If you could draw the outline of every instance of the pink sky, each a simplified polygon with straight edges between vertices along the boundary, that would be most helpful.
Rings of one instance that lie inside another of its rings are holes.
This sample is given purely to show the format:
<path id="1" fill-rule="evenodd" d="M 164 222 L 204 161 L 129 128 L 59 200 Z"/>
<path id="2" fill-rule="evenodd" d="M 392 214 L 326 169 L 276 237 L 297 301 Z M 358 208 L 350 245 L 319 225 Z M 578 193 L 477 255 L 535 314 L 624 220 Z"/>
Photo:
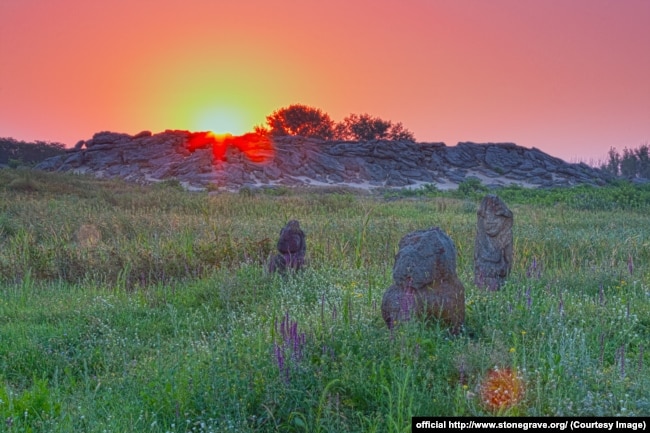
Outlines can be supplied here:
<path id="1" fill-rule="evenodd" d="M 650 0 L 327 0 L 244 0 L 230 1 L 208 0 L 0 0 L 0 137 L 63 142 L 70 146 L 103 130 L 132 133 L 170 129 L 209 130 L 241 134 L 262 123 L 270 112 L 297 102 L 319 108 L 338 121 L 351 113 L 366 113 L 403 124 L 420 142 L 443 141 L 452 146 L 459 141 L 510 141 L 526 147 L 534 147 L 569 161 L 593 162 L 604 159 L 609 149 L 635 148 L 650 141 Z"/>

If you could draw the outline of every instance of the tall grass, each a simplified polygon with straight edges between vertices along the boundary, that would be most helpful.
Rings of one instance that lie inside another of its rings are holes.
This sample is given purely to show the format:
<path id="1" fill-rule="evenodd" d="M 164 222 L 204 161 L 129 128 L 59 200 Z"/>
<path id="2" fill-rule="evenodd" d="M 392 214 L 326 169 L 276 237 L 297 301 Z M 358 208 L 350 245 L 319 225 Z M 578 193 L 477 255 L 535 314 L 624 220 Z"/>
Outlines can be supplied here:
<path id="1" fill-rule="evenodd" d="M 619 185 L 594 190 L 584 188 L 527 192 L 514 188 L 497 191 L 514 212 L 515 265 L 505 288 L 495 293 L 480 291 L 473 284 L 473 250 L 477 205 L 484 191 L 440 192 L 430 188 L 420 193 L 369 195 L 311 190 L 247 191 L 241 194 L 186 193 L 170 183 L 147 187 L 70 175 L 0 170 L 0 429 L 17 431 L 290 432 L 407 432 L 413 415 L 494 415 L 480 400 L 480 381 L 495 367 L 516 369 L 525 381 L 525 400 L 499 414 L 508 415 L 646 415 L 650 413 L 648 354 L 650 335 L 649 203 L 644 188 Z M 389 332 L 379 312 L 383 291 L 389 286 L 398 240 L 409 231 L 439 225 L 454 241 L 458 250 L 458 274 L 466 289 L 466 328 L 455 338 L 435 323 L 409 322 Z M 308 268 L 285 278 L 265 272 L 265 264 L 287 219 L 297 218 L 306 233 Z M 25 175 L 35 187 L 26 191 L 12 182 Z M 626 197 L 624 202 L 598 206 L 611 197 Z"/>

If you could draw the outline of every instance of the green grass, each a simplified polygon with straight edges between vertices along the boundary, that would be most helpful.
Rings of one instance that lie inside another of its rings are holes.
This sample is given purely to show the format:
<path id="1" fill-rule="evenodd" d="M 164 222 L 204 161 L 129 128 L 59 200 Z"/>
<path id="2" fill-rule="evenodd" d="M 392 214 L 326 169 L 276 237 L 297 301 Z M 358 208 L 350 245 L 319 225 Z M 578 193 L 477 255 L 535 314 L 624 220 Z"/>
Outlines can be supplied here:
<path id="1" fill-rule="evenodd" d="M 647 187 L 618 184 L 603 188 L 584 187 L 534 191 L 513 187 L 497 191 L 514 213 L 514 270 L 503 290 L 495 293 L 480 292 L 473 284 L 473 250 L 477 205 L 485 191 L 470 186 L 454 192 L 441 192 L 430 187 L 414 192 L 357 195 L 342 191 L 292 190 L 246 191 L 240 194 L 186 193 L 172 183 L 146 187 L 79 176 L 20 170 L 0 170 L 0 431 L 175 432 L 408 432 L 414 415 L 491 415 L 478 399 L 480 381 L 494 366 L 516 368 L 525 380 L 526 398 L 504 415 L 649 415 L 650 262 L 650 201 Z M 389 332 L 380 317 L 381 297 L 389 284 L 398 241 L 409 231 L 438 225 L 453 239 L 458 250 L 458 274 L 466 289 L 466 327 L 459 337 L 452 337 L 437 324 L 409 323 Z M 266 274 L 265 264 L 286 221 L 298 218 L 307 237 L 307 270 L 284 278 Z"/>

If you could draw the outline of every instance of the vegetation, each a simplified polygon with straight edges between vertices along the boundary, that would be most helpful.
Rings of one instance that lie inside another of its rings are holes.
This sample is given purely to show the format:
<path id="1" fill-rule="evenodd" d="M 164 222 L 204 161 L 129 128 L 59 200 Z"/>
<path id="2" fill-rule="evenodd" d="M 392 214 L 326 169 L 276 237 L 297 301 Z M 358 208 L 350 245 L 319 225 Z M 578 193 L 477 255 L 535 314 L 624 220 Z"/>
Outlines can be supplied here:
<path id="1" fill-rule="evenodd" d="M 38 163 L 47 158 L 58 155 L 64 152 L 64 144 L 39 141 L 33 142 L 29 142 L 19 141 L 12 138 L 0 138 L 0 164 L 6 164 L 13 168 L 22 165 L 26 165 L 30 166 Z"/>
<path id="2" fill-rule="evenodd" d="M 329 115 L 319 109 L 300 104 L 295 104 L 275 111 L 267 117 L 268 128 L 257 126 L 254 132 L 261 133 L 266 132 L 275 136 L 294 135 L 317 138 L 325 140 L 333 139 L 351 141 L 387 140 L 406 141 L 415 142 L 413 133 L 404 128 L 401 123 L 396 123 L 366 114 L 351 114 L 338 123 L 333 122 Z"/>
<path id="3" fill-rule="evenodd" d="M 336 135 L 338 139 L 353 141 L 366 141 L 380 139 L 387 140 L 406 141 L 415 142 L 414 134 L 404 129 L 401 123 L 394 124 L 390 121 L 385 121 L 380 118 L 371 116 L 367 114 L 358 115 L 352 114 L 344 118 L 342 122 L 336 125 Z"/>
<path id="4" fill-rule="evenodd" d="M 407 432 L 413 415 L 493 415 L 495 410 L 481 399 L 495 384 L 516 378 L 517 399 L 496 414 L 532 416 L 646 415 L 650 413 L 648 341 L 650 337 L 650 188 L 621 182 L 608 187 L 529 190 L 512 187 L 497 191 L 514 212 L 515 265 L 504 290 L 491 294 L 473 286 L 473 249 L 477 205 L 485 192 L 470 183 L 457 191 L 441 192 L 433 188 L 372 195 L 281 189 L 228 194 L 186 193 L 171 182 L 148 187 L 67 174 L 22 170 L 0 170 L 0 424 L 9 431 L 286 432 Z M 466 328 L 455 338 L 434 323 L 411 322 L 388 332 L 379 312 L 383 291 L 389 286 L 398 240 L 409 231 L 439 225 L 454 241 L 458 251 L 458 274 L 466 289 Z M 264 267 L 282 226 L 291 218 L 297 218 L 306 232 L 309 267 L 303 272 L 284 278 L 266 273 Z M 484 387 L 484 378 L 497 378 Z"/>
<path id="5" fill-rule="evenodd" d="M 622 176 L 628 178 L 639 178 L 650 179 L 650 146 L 646 143 L 634 149 L 624 148 L 622 156 L 615 148 L 611 148 L 608 154 L 608 162 L 601 164 L 600 168 L 610 173 L 615 176 Z"/>
<path id="6" fill-rule="evenodd" d="M 296 135 L 308 137 L 312 137 L 327 140 L 333 138 L 334 134 L 334 123 L 331 119 L 328 114 L 324 113 L 319 109 L 310 107 L 300 104 L 295 104 L 288 107 L 277 110 L 267 117 L 267 123 L 270 129 L 270 133 L 275 136 L 290 135 Z"/>

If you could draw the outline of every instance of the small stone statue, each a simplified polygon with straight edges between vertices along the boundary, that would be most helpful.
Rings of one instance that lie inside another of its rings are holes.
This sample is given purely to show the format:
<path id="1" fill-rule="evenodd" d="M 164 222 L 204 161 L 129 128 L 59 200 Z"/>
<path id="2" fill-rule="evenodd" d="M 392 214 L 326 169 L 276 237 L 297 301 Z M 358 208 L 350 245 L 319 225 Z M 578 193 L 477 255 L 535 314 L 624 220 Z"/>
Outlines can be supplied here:
<path id="1" fill-rule="evenodd" d="M 277 272 L 284 274 L 287 270 L 294 271 L 300 270 L 304 264 L 306 249 L 305 233 L 301 230 L 298 220 L 290 220 L 281 230 L 279 239 L 277 245 L 278 254 L 274 255 L 269 262 L 269 273 Z"/>
<path id="2" fill-rule="evenodd" d="M 513 214 L 499 197 L 490 194 L 484 197 L 477 212 L 477 232 L 475 241 L 474 260 L 474 277 L 475 283 L 478 287 L 492 291 L 500 290 L 512 268 L 513 254 L 513 237 L 512 232 Z"/>
<path id="3" fill-rule="evenodd" d="M 382 302 L 382 316 L 388 327 L 392 329 L 397 323 L 410 320 L 413 316 L 439 319 L 451 327 L 452 334 L 457 334 L 464 322 L 465 308 L 464 287 L 458 278 L 456 272 L 456 249 L 454 243 L 440 228 L 435 227 L 427 230 L 414 231 L 401 238 L 393 269 L 393 283 L 384 294 Z"/>

